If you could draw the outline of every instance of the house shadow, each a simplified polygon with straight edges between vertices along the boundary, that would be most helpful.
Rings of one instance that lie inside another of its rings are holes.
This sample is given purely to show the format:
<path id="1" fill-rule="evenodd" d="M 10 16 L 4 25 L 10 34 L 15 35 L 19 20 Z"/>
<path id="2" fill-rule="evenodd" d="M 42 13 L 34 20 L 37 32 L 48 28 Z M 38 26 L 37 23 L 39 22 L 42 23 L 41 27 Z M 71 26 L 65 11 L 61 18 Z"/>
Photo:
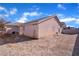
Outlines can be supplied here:
<path id="1" fill-rule="evenodd" d="M 79 33 L 76 38 L 75 44 L 73 49 L 72 56 L 79 56 Z"/>
<path id="2" fill-rule="evenodd" d="M 11 34 L 13 35 L 9 34 L 5 34 L 1 36 L 0 37 L 0 45 L 2 45 L 10 43 L 15 43 L 27 41 L 38 40 L 36 38 L 32 38 L 27 36 L 21 35 L 15 35 Z"/>

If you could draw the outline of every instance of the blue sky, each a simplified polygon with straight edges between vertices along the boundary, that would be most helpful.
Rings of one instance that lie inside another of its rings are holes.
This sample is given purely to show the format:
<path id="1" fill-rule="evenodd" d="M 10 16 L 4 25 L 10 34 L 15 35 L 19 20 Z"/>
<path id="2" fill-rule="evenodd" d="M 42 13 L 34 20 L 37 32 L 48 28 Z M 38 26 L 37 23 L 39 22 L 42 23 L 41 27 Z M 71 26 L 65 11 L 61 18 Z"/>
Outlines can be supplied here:
<path id="1" fill-rule="evenodd" d="M 60 21 L 62 21 L 66 23 L 68 27 L 69 26 L 73 26 L 71 27 L 75 26 L 73 27 L 79 27 L 79 4 L 77 3 L 38 3 L 40 4 L 36 3 L 0 3 L 0 17 L 2 17 L 6 19 L 8 21 L 10 21 L 14 23 L 17 22 L 22 22 L 22 23 L 30 21 L 41 18 L 47 16 L 53 15 L 57 15 Z"/>

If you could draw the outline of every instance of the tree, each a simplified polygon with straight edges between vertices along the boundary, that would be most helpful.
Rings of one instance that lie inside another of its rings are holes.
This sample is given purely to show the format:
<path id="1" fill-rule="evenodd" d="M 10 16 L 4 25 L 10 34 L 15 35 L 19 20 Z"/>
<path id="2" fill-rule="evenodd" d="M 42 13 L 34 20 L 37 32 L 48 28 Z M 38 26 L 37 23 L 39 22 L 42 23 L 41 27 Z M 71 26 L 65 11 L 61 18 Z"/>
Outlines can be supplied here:
<path id="1" fill-rule="evenodd" d="M 0 31 L 4 31 L 5 29 L 5 25 L 8 23 L 10 22 L 8 22 L 5 20 L 3 19 L 5 18 L 0 18 Z"/>

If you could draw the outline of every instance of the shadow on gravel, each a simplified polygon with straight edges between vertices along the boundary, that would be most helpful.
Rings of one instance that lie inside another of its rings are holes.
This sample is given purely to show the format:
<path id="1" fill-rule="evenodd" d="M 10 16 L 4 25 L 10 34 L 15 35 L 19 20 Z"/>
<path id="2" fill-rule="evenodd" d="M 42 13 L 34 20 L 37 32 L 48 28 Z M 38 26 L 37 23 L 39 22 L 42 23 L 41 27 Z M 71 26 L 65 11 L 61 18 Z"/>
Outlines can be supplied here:
<path id="1" fill-rule="evenodd" d="M 9 43 L 16 43 L 26 41 L 37 40 L 37 39 L 24 36 L 25 35 L 15 35 L 7 34 L 3 34 L 5 35 L 0 36 L 0 45 L 6 44 Z"/>
<path id="2" fill-rule="evenodd" d="M 72 56 L 79 56 L 79 34 L 78 34 L 76 39 L 75 44 L 73 49 Z"/>

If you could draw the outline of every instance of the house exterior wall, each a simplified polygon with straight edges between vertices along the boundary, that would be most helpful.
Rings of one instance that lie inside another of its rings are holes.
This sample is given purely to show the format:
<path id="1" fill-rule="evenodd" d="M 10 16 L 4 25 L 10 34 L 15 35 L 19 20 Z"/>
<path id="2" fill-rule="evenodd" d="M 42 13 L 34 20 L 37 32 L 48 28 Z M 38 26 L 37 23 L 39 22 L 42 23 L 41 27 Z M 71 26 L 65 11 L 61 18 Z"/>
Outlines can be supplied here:
<path id="1" fill-rule="evenodd" d="M 40 38 L 48 36 L 53 35 L 59 32 L 60 31 L 60 27 L 58 23 L 56 22 L 58 21 L 53 20 L 56 18 L 51 18 L 53 19 L 50 19 L 39 24 L 39 31 L 38 29 L 39 33 L 38 38 Z"/>
<path id="2" fill-rule="evenodd" d="M 14 26 L 8 26 L 4 27 L 6 28 L 6 33 L 11 34 L 12 34 L 12 32 L 20 33 L 19 32 L 19 28 Z"/>
<path id="3" fill-rule="evenodd" d="M 60 33 L 61 27 L 60 29 L 60 25 L 56 22 L 58 21 L 54 20 L 56 18 L 52 18 L 50 19 L 40 23 L 38 22 L 40 24 L 31 23 L 25 24 L 24 27 L 23 31 L 24 35 L 34 38 L 40 38 L 48 36 L 54 35 L 58 33 Z M 21 32 L 22 32 L 22 31 L 21 30 Z"/>
<path id="4" fill-rule="evenodd" d="M 24 26 L 19 26 L 19 33 L 20 35 L 24 35 Z"/>
<path id="5" fill-rule="evenodd" d="M 38 36 L 38 25 L 29 24 L 25 24 L 24 35 L 34 38 L 37 38 Z"/>

